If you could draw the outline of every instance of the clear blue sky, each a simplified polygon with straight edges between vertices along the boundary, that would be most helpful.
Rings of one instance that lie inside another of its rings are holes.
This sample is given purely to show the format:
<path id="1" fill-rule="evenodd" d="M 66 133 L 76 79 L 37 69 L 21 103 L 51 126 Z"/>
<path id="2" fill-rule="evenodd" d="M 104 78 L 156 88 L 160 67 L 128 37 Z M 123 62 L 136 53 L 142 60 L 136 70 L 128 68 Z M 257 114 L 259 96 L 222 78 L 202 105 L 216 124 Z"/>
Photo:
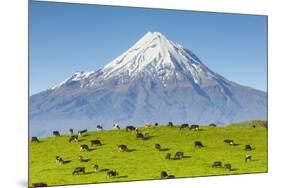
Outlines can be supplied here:
<path id="1" fill-rule="evenodd" d="M 29 27 L 30 39 L 30 95 L 34 94 L 47 89 L 67 78 L 77 71 L 93 71 L 103 67 L 103 66 L 126 50 L 148 31 L 158 31 L 165 35 L 168 39 L 181 44 L 196 54 L 206 66 L 225 77 L 240 84 L 266 91 L 267 85 L 267 18 L 263 16 L 239 15 L 170 10 L 119 7 L 75 4 L 40 2 L 30 2 L 30 23 Z"/>

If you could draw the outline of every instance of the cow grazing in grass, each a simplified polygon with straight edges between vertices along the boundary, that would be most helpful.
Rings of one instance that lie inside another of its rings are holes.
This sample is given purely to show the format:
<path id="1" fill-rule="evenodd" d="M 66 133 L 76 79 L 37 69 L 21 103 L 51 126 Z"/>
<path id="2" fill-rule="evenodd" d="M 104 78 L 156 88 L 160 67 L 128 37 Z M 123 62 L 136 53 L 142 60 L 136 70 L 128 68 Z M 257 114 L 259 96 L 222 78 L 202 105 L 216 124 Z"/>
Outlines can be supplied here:
<path id="1" fill-rule="evenodd" d="M 173 122 L 168 122 L 168 125 L 166 126 L 173 127 Z"/>
<path id="2" fill-rule="evenodd" d="M 72 175 L 73 175 L 81 173 L 85 173 L 85 167 L 77 167 L 73 170 Z"/>
<path id="3" fill-rule="evenodd" d="M 126 126 L 126 131 L 136 131 L 138 129 L 136 127 L 132 126 Z"/>
<path id="4" fill-rule="evenodd" d="M 184 153 L 182 152 L 176 152 L 174 156 L 174 159 L 182 159 L 184 155 Z"/>
<path id="5" fill-rule="evenodd" d="M 189 129 L 192 130 L 199 131 L 199 125 L 192 124 L 194 125 L 191 125 Z"/>
<path id="6" fill-rule="evenodd" d="M 245 145 L 245 150 L 249 151 L 253 149 L 252 148 L 250 145 Z"/>
<path id="7" fill-rule="evenodd" d="M 80 151 L 88 151 L 89 149 L 88 145 L 84 144 L 80 146 Z"/>
<path id="8" fill-rule="evenodd" d="M 189 128 L 189 124 L 181 124 L 180 129 L 180 130 L 183 129 L 188 129 Z"/>
<path id="9" fill-rule="evenodd" d="M 167 153 L 165 157 L 166 160 L 170 160 L 171 158 L 171 153 Z"/>
<path id="10" fill-rule="evenodd" d="M 141 133 L 137 133 L 136 136 L 137 139 L 145 139 L 144 135 Z"/>
<path id="11" fill-rule="evenodd" d="M 120 130 L 120 126 L 117 124 L 113 124 L 113 129 L 116 130 Z"/>
<path id="12" fill-rule="evenodd" d="M 100 140 L 91 140 L 91 146 L 95 145 L 99 146 L 103 145 L 102 144 Z"/>
<path id="13" fill-rule="evenodd" d="M 39 182 L 41 183 L 34 183 L 32 184 L 32 188 L 41 187 L 47 187 L 47 184 L 45 183 Z"/>
<path id="14" fill-rule="evenodd" d="M 74 142 L 78 142 L 78 136 L 76 135 L 72 135 L 69 139 L 69 143 Z"/>
<path id="15" fill-rule="evenodd" d="M 107 178 L 116 177 L 120 176 L 119 175 L 119 173 L 115 170 L 110 170 L 112 171 L 108 171 L 107 174 Z"/>
<path id="16" fill-rule="evenodd" d="M 118 145 L 118 147 L 119 151 L 125 152 L 123 151 L 128 151 L 128 149 L 126 145 Z"/>
<path id="17" fill-rule="evenodd" d="M 231 164 L 224 164 L 224 169 L 231 171 L 232 167 L 231 168 Z"/>
<path id="18" fill-rule="evenodd" d="M 217 125 L 213 123 L 209 124 L 210 127 L 216 127 Z"/>
<path id="19" fill-rule="evenodd" d="M 155 148 L 156 150 L 161 151 L 161 145 L 159 144 L 155 144 Z"/>
<path id="20" fill-rule="evenodd" d="M 200 141 L 196 141 L 194 142 L 195 148 L 199 148 L 203 147 L 203 145 Z"/>
<path id="21" fill-rule="evenodd" d="M 63 164 L 64 162 L 62 158 L 58 156 L 56 156 L 55 159 L 56 163 Z"/>
<path id="22" fill-rule="evenodd" d="M 245 162 L 251 161 L 252 160 L 252 156 L 250 154 L 246 154 L 245 158 Z"/>
<path id="23" fill-rule="evenodd" d="M 103 129 L 104 128 L 100 125 L 97 125 L 97 131 L 102 131 Z"/>
<path id="24" fill-rule="evenodd" d="M 99 168 L 98 164 L 92 164 L 94 171 L 94 172 L 98 172 Z"/>
<path id="25" fill-rule="evenodd" d="M 222 166 L 222 162 L 220 161 L 215 161 L 212 166 L 212 168 L 221 168 Z"/>
<path id="26" fill-rule="evenodd" d="M 173 175 L 167 175 L 169 174 L 165 171 L 162 171 L 160 175 L 161 179 L 171 179 L 176 177 Z"/>
<path id="27" fill-rule="evenodd" d="M 156 127 L 159 125 L 157 121 L 154 125 Z"/>
<path id="28" fill-rule="evenodd" d="M 69 130 L 69 134 L 72 135 L 73 135 L 74 132 L 72 128 L 70 129 Z"/>
<path id="29" fill-rule="evenodd" d="M 31 140 L 31 142 L 35 142 L 39 143 L 39 141 L 37 137 L 32 137 Z"/>
<path id="30" fill-rule="evenodd" d="M 59 131 L 53 131 L 53 136 L 60 136 L 60 135 Z"/>
<path id="31" fill-rule="evenodd" d="M 87 132 L 87 129 L 82 130 L 78 131 L 78 135 L 82 137 L 83 135 L 83 134 Z"/>

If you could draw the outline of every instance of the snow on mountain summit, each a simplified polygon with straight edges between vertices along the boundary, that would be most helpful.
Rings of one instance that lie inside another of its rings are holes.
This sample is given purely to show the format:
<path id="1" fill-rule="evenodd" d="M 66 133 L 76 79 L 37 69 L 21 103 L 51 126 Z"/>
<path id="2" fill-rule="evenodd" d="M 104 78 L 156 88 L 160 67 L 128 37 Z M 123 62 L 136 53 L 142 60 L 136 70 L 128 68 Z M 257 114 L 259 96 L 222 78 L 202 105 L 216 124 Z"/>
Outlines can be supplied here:
<path id="1" fill-rule="evenodd" d="M 118 80 L 117 83 L 120 84 L 128 83 L 141 75 L 145 75 L 150 77 L 166 86 L 169 79 L 178 80 L 184 80 L 188 79 L 193 80 L 194 83 L 201 84 L 204 80 L 216 77 L 216 74 L 210 70 L 190 51 L 186 49 L 181 45 L 168 40 L 164 35 L 159 32 L 147 32 L 144 36 L 137 41 L 134 45 L 118 57 L 106 65 L 101 69 L 95 72 L 82 72 L 76 73 L 66 80 L 51 89 L 58 88 L 68 83 L 80 81 L 80 87 L 94 87 L 102 83 L 113 79 Z"/>

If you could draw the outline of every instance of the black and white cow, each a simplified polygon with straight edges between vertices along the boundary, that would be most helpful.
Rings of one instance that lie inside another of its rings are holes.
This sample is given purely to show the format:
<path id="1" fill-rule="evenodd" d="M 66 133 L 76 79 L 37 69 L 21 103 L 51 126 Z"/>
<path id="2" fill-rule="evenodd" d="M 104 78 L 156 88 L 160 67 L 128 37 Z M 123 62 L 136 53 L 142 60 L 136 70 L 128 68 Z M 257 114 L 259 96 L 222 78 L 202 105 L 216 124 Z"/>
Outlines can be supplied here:
<path id="1" fill-rule="evenodd" d="M 84 144 L 80 146 L 80 151 L 88 151 L 89 149 L 88 145 Z"/>
<path id="2" fill-rule="evenodd" d="M 181 124 L 180 129 L 181 131 L 181 129 L 185 129 L 189 128 L 189 124 L 185 123 L 187 124 Z"/>
<path id="3" fill-rule="evenodd" d="M 252 160 L 252 156 L 250 154 L 246 154 L 245 158 L 245 162 L 251 161 Z"/>
<path id="4" fill-rule="evenodd" d="M 195 148 L 199 148 L 203 147 L 203 145 L 200 141 L 196 141 L 194 142 Z"/>
<path id="5" fill-rule="evenodd" d="M 170 160 L 171 158 L 171 153 L 167 153 L 165 157 L 166 160 Z"/>
<path id="6" fill-rule="evenodd" d="M 245 150 L 249 151 L 253 149 L 249 144 L 247 145 L 245 145 Z"/>
<path id="7" fill-rule="evenodd" d="M 37 137 L 32 137 L 31 140 L 31 142 L 35 142 L 39 143 L 39 141 Z"/>
<path id="8" fill-rule="evenodd" d="M 60 136 L 60 135 L 59 131 L 53 131 L 53 136 Z"/>
<path id="9" fill-rule="evenodd" d="M 85 173 L 85 167 L 77 167 L 73 170 L 72 175 L 73 175 L 81 173 Z"/>
<path id="10" fill-rule="evenodd" d="M 224 164 L 224 169 L 231 171 L 232 169 L 231 164 Z"/>
<path id="11" fill-rule="evenodd" d="M 199 125 L 194 124 L 192 125 L 191 125 L 189 129 L 192 130 L 199 131 Z"/>
<path id="12" fill-rule="evenodd" d="M 173 127 L 173 122 L 168 122 L 168 125 L 166 126 Z"/>
<path id="13" fill-rule="evenodd" d="M 91 140 L 91 146 L 96 145 L 101 146 L 102 144 L 100 140 Z"/>
<path id="14" fill-rule="evenodd" d="M 174 159 L 182 159 L 184 157 L 184 153 L 182 152 L 176 152 L 174 156 Z"/>
<path id="15" fill-rule="evenodd" d="M 97 131 L 99 131 L 103 130 L 103 126 L 99 125 L 97 125 Z"/>
<path id="16" fill-rule="evenodd" d="M 159 144 L 155 144 L 154 148 L 159 151 L 161 151 L 161 145 Z"/>
<path id="17" fill-rule="evenodd" d="M 78 142 L 78 135 L 72 135 L 69 140 L 69 144 L 71 142 Z"/>
<path id="18" fill-rule="evenodd" d="M 57 156 L 55 158 L 56 163 L 63 164 L 64 162 L 64 161 L 61 157 Z"/>
<path id="19" fill-rule="evenodd" d="M 87 129 L 82 130 L 78 131 L 78 135 L 82 137 L 83 135 L 83 134 L 87 132 Z"/>
<path id="20" fill-rule="evenodd" d="M 123 145 L 118 145 L 118 147 L 119 151 L 125 152 L 123 151 L 128 151 L 128 150 L 127 146 L 122 144 Z"/>
<path id="21" fill-rule="evenodd" d="M 72 135 L 73 135 L 74 132 L 72 128 L 70 129 L 69 130 L 69 134 Z"/>
<path id="22" fill-rule="evenodd" d="M 97 164 L 92 164 L 94 171 L 94 172 L 98 172 L 99 168 L 99 165 Z"/>
<path id="23" fill-rule="evenodd" d="M 108 171 L 107 174 L 107 178 L 116 177 L 120 176 L 119 175 L 119 173 L 115 170 L 110 170 L 112 171 Z"/>
<path id="24" fill-rule="evenodd" d="M 212 168 L 221 168 L 222 166 L 222 162 L 220 161 L 215 161 L 212 166 Z"/>
<path id="25" fill-rule="evenodd" d="M 138 129 L 136 127 L 129 125 L 131 126 L 126 126 L 126 131 L 136 131 Z"/>
<path id="26" fill-rule="evenodd" d="M 117 124 L 113 124 L 113 129 L 118 130 L 120 130 L 120 126 Z"/>

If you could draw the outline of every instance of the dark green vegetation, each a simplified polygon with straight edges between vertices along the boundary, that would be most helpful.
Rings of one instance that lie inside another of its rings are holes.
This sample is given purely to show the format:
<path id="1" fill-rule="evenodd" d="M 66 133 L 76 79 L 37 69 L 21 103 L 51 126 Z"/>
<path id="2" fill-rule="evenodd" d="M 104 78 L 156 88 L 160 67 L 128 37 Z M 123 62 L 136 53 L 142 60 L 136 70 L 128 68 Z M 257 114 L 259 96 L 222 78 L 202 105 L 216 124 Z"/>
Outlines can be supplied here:
<path id="1" fill-rule="evenodd" d="M 217 127 L 201 126 L 199 131 L 184 129 L 181 130 L 177 127 L 160 126 L 155 128 L 140 128 L 140 132 L 148 132 L 151 137 L 145 140 L 140 139 L 136 139 L 135 132 L 120 130 L 108 130 L 97 132 L 89 132 L 83 137 L 79 137 L 79 142 L 68 143 L 69 135 L 65 135 L 58 137 L 49 137 L 40 139 L 39 143 L 30 143 L 30 184 L 38 182 L 43 182 L 48 184 L 48 186 L 57 185 L 110 182 L 140 180 L 159 179 L 161 171 L 166 171 L 169 175 L 171 174 L 178 178 L 183 177 L 188 177 L 233 174 L 267 172 L 267 129 L 262 127 L 254 128 L 250 126 L 243 127 L 239 126 Z M 179 151 L 184 152 L 184 157 L 179 160 L 165 160 L 166 153 L 171 153 L 173 158 L 174 154 Z M 211 167 L 214 161 L 220 161 L 224 164 L 231 164 L 232 170 Z M 115 170 L 119 173 L 119 177 L 111 178 L 106 178 L 106 169 Z M 85 167 L 86 174 L 72 175 L 73 168 L 80 167 Z M 129 151 L 125 152 L 119 152 L 116 145 L 123 144 L 128 146 Z M 90 146 L 90 140 L 99 139 L 103 145 L 99 146 Z M 90 151 L 81 152 L 79 146 L 86 143 L 90 148 Z M 60 156 L 67 163 L 61 164 L 55 162 L 55 156 Z M 194 141 L 201 141 L 204 147 L 200 148 L 194 148 Z M 224 143 L 225 138 L 234 140 L 235 145 L 231 145 Z M 96 173 L 91 165 L 94 163 L 98 164 L 100 172 Z M 245 154 L 252 154 L 252 161 L 245 162 Z M 161 145 L 163 151 L 158 151 L 154 147 L 157 142 Z M 250 144 L 254 149 L 250 151 L 245 150 L 245 144 Z M 88 162 L 79 162 L 79 155 L 82 155 Z"/>
<path id="2" fill-rule="evenodd" d="M 267 121 L 257 120 L 251 120 L 253 121 L 249 121 L 237 123 L 233 123 L 228 126 L 233 127 L 248 127 L 252 128 L 254 127 L 259 128 L 263 127 L 261 128 L 267 128 Z"/>

